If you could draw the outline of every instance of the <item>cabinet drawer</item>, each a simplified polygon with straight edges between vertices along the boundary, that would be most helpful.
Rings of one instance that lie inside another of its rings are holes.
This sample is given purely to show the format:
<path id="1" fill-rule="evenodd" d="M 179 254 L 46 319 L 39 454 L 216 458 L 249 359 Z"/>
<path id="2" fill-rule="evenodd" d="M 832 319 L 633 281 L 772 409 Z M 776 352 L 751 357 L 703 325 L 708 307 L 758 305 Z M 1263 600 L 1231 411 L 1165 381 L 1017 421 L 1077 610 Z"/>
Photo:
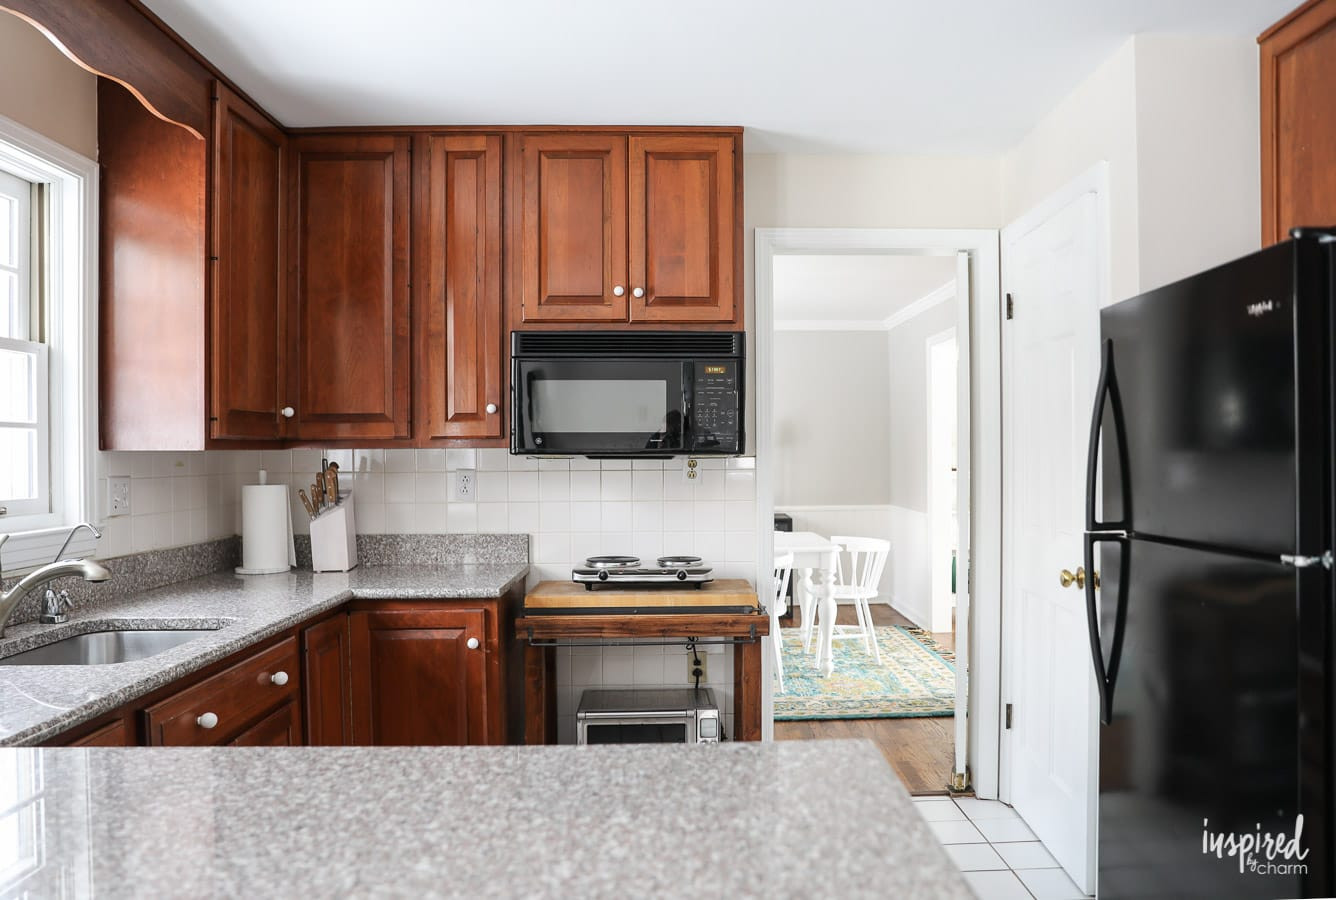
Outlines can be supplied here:
<path id="1" fill-rule="evenodd" d="M 226 743 L 261 716 L 289 702 L 295 702 L 300 694 L 298 641 L 293 636 L 146 709 L 148 744 L 158 746 L 202 746 Z M 216 723 L 210 728 L 200 722 L 201 717 L 216 716 Z"/>
<path id="2" fill-rule="evenodd" d="M 134 742 L 123 721 L 119 720 L 106 725 L 67 744 L 70 747 L 117 747 L 134 746 Z"/>

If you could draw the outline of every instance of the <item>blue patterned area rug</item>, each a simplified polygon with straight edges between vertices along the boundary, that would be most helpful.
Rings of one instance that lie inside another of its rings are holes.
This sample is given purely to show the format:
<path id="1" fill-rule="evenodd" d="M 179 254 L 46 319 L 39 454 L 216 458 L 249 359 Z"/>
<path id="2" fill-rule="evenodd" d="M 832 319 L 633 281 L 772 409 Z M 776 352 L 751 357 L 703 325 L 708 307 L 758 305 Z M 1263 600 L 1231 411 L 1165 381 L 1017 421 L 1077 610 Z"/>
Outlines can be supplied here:
<path id="1" fill-rule="evenodd" d="M 800 629 L 782 629 L 785 692 L 774 694 L 775 719 L 784 721 L 871 718 L 953 716 L 955 679 L 954 654 L 938 645 L 926 632 L 901 626 L 877 626 L 876 631 L 883 663 L 879 667 L 857 639 L 839 640 L 834 643 L 834 674 L 822 678 L 815 668 L 815 646 L 811 655 L 803 651 Z"/>

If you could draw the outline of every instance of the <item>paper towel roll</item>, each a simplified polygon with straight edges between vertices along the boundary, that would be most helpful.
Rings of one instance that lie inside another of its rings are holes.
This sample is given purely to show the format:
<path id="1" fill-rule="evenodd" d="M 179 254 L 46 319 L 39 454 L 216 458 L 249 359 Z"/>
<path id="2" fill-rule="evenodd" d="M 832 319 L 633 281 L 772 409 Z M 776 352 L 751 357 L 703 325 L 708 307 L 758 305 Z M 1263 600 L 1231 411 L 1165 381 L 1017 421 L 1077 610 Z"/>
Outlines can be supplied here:
<path id="1" fill-rule="evenodd" d="M 251 575 L 287 572 L 290 568 L 290 549 L 292 538 L 288 492 L 286 485 L 242 485 L 241 503 L 242 509 L 242 565 L 235 570 L 239 573 Z"/>

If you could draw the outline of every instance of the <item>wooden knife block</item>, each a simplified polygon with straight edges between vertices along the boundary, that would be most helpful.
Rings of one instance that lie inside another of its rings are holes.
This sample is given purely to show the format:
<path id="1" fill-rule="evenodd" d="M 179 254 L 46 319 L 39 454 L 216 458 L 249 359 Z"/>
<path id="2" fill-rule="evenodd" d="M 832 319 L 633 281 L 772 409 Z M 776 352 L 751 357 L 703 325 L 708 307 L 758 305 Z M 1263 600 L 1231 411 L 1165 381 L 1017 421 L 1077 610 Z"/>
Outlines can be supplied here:
<path id="1" fill-rule="evenodd" d="M 341 494 L 339 504 L 326 510 L 310 522 L 312 567 L 315 572 L 330 572 L 347 571 L 358 565 L 354 508 L 354 495 L 352 490 Z"/>

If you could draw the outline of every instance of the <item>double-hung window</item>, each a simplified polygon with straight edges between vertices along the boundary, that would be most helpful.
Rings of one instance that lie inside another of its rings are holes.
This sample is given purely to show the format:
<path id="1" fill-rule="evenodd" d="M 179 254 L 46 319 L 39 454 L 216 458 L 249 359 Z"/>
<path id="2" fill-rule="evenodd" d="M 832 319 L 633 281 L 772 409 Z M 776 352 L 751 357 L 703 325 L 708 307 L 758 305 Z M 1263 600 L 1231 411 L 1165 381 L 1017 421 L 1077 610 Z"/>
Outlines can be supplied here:
<path id="1" fill-rule="evenodd" d="M 0 560 L 6 575 L 51 561 L 71 526 L 96 515 L 92 494 L 95 456 L 97 341 L 96 269 L 97 187 L 96 163 L 0 115 L 0 535 L 7 535 Z M 81 536 L 70 546 L 70 553 L 87 553 L 93 546 Z"/>
<path id="2" fill-rule="evenodd" d="M 49 352 L 42 339 L 41 279 L 33 276 L 41 270 L 42 238 L 36 213 L 42 208 L 37 185 L 8 172 L 0 171 L 0 505 L 4 510 L 4 518 L 37 516 L 52 513 L 50 458 Z"/>

